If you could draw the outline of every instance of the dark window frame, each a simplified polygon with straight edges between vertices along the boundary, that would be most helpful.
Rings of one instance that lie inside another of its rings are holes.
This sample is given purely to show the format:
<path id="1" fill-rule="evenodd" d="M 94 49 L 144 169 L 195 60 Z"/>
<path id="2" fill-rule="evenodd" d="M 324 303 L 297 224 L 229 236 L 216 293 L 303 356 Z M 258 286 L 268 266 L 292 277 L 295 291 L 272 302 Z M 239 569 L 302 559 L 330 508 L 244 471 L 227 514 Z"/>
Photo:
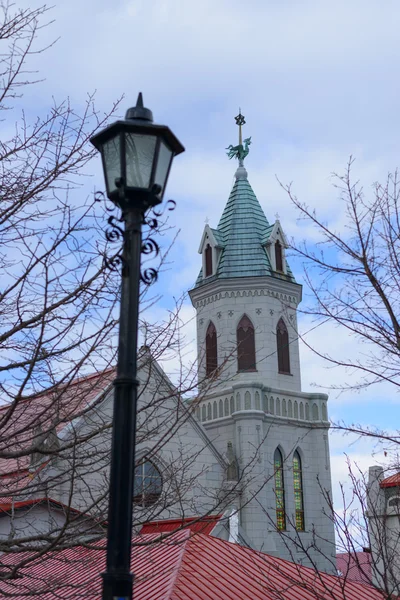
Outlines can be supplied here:
<path id="1" fill-rule="evenodd" d="M 283 255 L 282 246 L 279 240 L 276 240 L 274 247 L 275 249 L 275 270 L 277 271 L 284 272 L 283 265 Z"/>
<path id="2" fill-rule="evenodd" d="M 213 273 L 213 265 L 212 252 L 212 248 L 210 244 L 207 244 L 205 250 L 205 277 L 210 277 Z"/>
<path id="3" fill-rule="evenodd" d="M 255 337 L 255 332 L 253 324 L 249 317 L 245 314 L 243 315 L 238 324 L 236 332 L 237 346 L 238 372 L 251 372 L 256 371 L 256 360 Z"/>
<path id="4" fill-rule="evenodd" d="M 289 336 L 287 327 L 284 320 L 280 318 L 277 325 L 276 330 L 277 349 L 278 365 L 278 372 L 281 374 L 291 374 L 290 365 L 290 351 Z"/>
<path id="5" fill-rule="evenodd" d="M 215 373 L 218 367 L 218 356 L 217 335 L 217 331 L 214 323 L 210 320 L 206 333 L 205 343 L 206 359 L 206 377 L 212 377 Z"/>

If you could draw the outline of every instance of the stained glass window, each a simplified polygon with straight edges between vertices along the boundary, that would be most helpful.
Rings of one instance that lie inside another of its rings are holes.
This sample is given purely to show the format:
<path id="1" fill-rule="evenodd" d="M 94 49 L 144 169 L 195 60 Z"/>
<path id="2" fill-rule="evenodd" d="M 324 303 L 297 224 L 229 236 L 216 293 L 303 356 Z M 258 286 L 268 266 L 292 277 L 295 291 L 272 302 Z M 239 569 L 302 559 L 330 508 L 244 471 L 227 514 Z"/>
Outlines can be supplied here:
<path id="1" fill-rule="evenodd" d="M 276 508 L 276 525 L 278 530 L 286 530 L 285 504 L 284 479 L 283 468 L 283 461 L 282 454 L 279 449 L 276 449 L 274 455 L 274 470 L 275 486 Z"/>
<path id="2" fill-rule="evenodd" d="M 304 522 L 304 514 L 303 491 L 302 474 L 301 461 L 299 453 L 296 450 L 293 457 L 293 469 L 294 487 L 295 509 L 295 519 L 296 529 L 299 531 L 304 531 L 305 527 Z"/>
<path id="3" fill-rule="evenodd" d="M 162 480 L 160 472 L 151 461 L 143 461 L 135 467 L 134 492 L 134 496 L 133 500 L 134 504 L 144 507 L 154 504 L 161 495 L 162 487 Z"/>

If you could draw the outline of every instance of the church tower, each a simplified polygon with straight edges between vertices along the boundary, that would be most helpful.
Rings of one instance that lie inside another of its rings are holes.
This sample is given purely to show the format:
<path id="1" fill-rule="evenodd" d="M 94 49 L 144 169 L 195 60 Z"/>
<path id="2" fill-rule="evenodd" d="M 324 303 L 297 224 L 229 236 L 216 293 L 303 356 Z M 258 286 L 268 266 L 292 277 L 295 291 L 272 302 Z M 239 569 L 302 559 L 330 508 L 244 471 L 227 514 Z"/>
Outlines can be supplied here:
<path id="1" fill-rule="evenodd" d="M 232 190 L 217 227 L 206 225 L 200 242 L 201 270 L 190 296 L 197 313 L 198 362 L 200 399 L 196 408 L 197 417 L 220 452 L 234 451 L 238 466 L 238 482 L 233 503 L 238 512 L 241 528 L 248 543 L 257 549 L 297 562 L 315 565 L 322 570 L 333 571 L 334 533 L 327 500 L 331 495 L 331 484 L 328 437 L 327 394 L 302 392 L 297 329 L 297 307 L 301 301 L 302 288 L 296 281 L 286 259 L 287 242 L 280 220 L 269 223 L 249 182 L 243 160 L 248 156 L 251 137 L 242 141 L 243 116 L 240 112 L 235 121 L 239 127 L 239 144 L 228 148 L 228 156 L 239 161 Z"/>

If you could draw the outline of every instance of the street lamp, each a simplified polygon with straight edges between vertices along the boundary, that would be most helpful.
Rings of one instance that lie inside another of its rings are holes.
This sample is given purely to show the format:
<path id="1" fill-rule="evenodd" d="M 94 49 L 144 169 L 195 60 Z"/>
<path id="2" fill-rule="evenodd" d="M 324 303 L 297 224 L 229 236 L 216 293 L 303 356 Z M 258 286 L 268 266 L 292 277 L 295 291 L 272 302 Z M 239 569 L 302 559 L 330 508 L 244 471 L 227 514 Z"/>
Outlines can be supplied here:
<path id="1" fill-rule="evenodd" d="M 184 148 L 168 127 L 154 124 L 152 112 L 143 106 L 142 94 L 140 92 L 136 107 L 128 109 L 125 119 L 116 122 L 91 138 L 92 144 L 101 152 L 108 198 L 120 208 L 125 226 L 123 237 L 122 264 L 122 280 L 117 367 L 117 375 L 114 381 L 114 403 L 111 456 L 106 571 L 103 575 L 103 600 L 127 600 L 132 598 L 133 576 L 130 570 L 133 489 L 134 485 L 136 416 L 138 382 L 137 377 L 137 343 L 140 273 L 140 258 L 142 247 L 142 225 L 145 211 L 161 203 L 167 182 L 173 157 L 183 152 Z"/>

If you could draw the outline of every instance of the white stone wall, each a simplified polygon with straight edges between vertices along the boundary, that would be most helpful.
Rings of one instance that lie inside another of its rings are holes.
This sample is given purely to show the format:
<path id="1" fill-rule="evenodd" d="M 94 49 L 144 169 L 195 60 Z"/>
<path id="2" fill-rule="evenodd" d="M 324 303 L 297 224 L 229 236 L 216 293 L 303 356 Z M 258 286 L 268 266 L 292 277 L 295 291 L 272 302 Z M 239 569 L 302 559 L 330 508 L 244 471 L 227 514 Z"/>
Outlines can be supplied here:
<path id="1" fill-rule="evenodd" d="M 242 489 L 240 512 L 241 526 L 254 548 L 294 561 L 310 565 L 311 558 L 321 570 L 332 571 L 333 557 L 335 552 L 333 523 L 327 515 L 329 511 L 325 494 L 331 494 L 331 480 L 328 439 L 328 424 L 312 424 L 289 419 L 278 418 L 261 410 L 246 410 L 242 409 L 229 416 L 203 423 L 210 438 L 219 450 L 223 451 L 229 441 L 233 443 L 234 449 L 239 460 Z M 284 460 L 285 504 L 287 515 L 287 530 L 282 534 L 276 530 L 276 506 L 274 488 L 274 452 L 279 446 Z M 293 453 L 296 449 L 300 453 L 302 464 L 302 470 L 305 522 L 305 532 L 296 532 L 294 527 L 295 513 L 292 463 Z M 315 542 L 318 550 L 310 549 L 308 558 L 301 547 L 308 548 L 312 544 L 314 529 L 318 533 Z"/>
<path id="2" fill-rule="evenodd" d="M 221 385 L 228 385 L 237 381 L 254 380 L 254 373 L 237 373 L 236 332 L 238 323 L 244 314 L 251 318 L 255 331 L 256 360 L 257 378 L 269 386 L 280 389 L 300 391 L 301 387 L 296 308 L 301 298 L 301 286 L 278 278 L 267 277 L 218 280 L 196 288 L 189 293 L 197 312 L 197 331 L 199 366 L 199 380 L 203 380 L 205 373 L 205 336 L 210 319 L 217 329 L 218 363 L 222 368 L 218 378 Z M 281 316 L 285 321 L 289 334 L 291 375 L 279 374 L 276 346 L 276 327 Z"/>
<path id="3" fill-rule="evenodd" d="M 160 501 L 154 506 L 135 509 L 135 521 L 140 522 L 159 519 L 196 516 L 223 511 L 226 505 L 222 492 L 226 466 L 223 458 L 212 445 L 201 423 L 197 423 L 190 408 L 179 402 L 155 365 L 150 375 L 145 370 L 139 373 L 139 378 L 143 383 L 139 400 L 137 431 L 136 460 L 146 455 L 160 471 L 163 481 L 163 492 Z M 74 463 L 71 467 L 74 471 L 74 481 L 73 506 L 81 510 L 90 505 L 103 494 L 108 484 L 109 463 L 111 439 L 109 428 L 79 447 L 79 456 L 74 456 Z M 84 436 L 112 419 L 113 397 L 112 392 L 102 405 L 96 407 L 94 412 L 84 417 L 71 434 Z M 65 503 L 69 502 L 70 486 L 66 480 L 64 485 L 53 492 L 54 497 Z M 68 457 L 57 465 L 61 472 L 68 467 Z M 106 500 L 103 504 L 106 511 Z"/>

